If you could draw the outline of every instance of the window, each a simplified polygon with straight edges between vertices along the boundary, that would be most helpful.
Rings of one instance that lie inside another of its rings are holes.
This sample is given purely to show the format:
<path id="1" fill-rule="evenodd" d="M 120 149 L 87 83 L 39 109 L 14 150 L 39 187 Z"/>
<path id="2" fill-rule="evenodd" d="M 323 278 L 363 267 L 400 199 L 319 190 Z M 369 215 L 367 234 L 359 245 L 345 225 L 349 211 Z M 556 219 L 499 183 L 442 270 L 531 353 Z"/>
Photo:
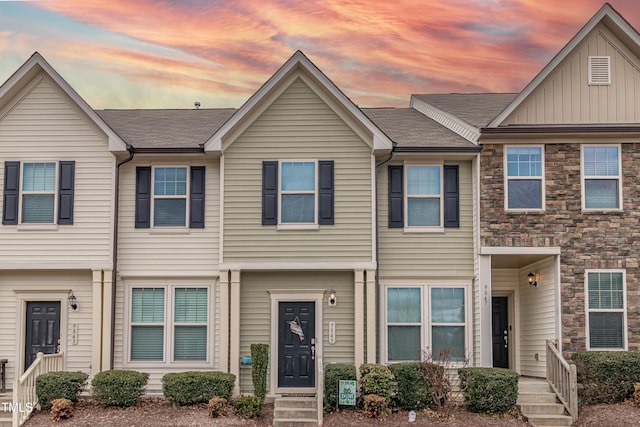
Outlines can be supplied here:
<path id="1" fill-rule="evenodd" d="M 24 163 L 23 168 L 22 191 L 22 223 L 54 223 L 54 218 L 55 185 L 56 169 L 56 163 Z"/>
<path id="2" fill-rule="evenodd" d="M 626 338 L 627 322 L 626 318 L 625 277 L 624 271 L 612 271 L 586 271 L 587 303 L 587 315 L 588 349 L 621 349 L 626 350 Z"/>
<path id="3" fill-rule="evenodd" d="M 506 209 L 543 209 L 544 203 L 543 178 L 543 147 L 539 146 L 527 147 L 506 147 L 505 161 L 506 181 Z"/>
<path id="4" fill-rule="evenodd" d="M 186 167 L 155 167 L 154 172 L 153 192 L 154 198 L 153 209 L 154 227 L 169 226 L 186 226 L 187 192 L 187 171 Z"/>
<path id="5" fill-rule="evenodd" d="M 281 211 L 280 223 L 315 223 L 316 201 L 316 162 L 281 162 L 280 193 L 280 201 Z"/>
<path id="6" fill-rule="evenodd" d="M 386 287 L 387 362 L 421 360 L 425 350 L 431 354 L 434 360 L 438 360 L 442 351 L 448 351 L 449 361 L 464 361 L 467 352 L 468 342 L 466 318 L 467 320 L 466 287 L 432 286 L 417 286 L 413 287 Z"/>
<path id="7" fill-rule="evenodd" d="M 441 181 L 441 166 L 410 166 L 406 166 L 406 186 L 407 190 L 406 205 L 406 224 L 410 227 L 437 227 L 441 226 L 442 199 L 441 194 L 442 190 Z"/>
<path id="8" fill-rule="evenodd" d="M 616 145 L 599 146 L 591 145 L 584 145 L 582 148 L 582 162 L 583 178 L 582 182 L 583 190 L 583 209 L 590 210 L 621 209 L 621 200 L 622 196 L 621 179 L 620 146 Z"/>
<path id="9" fill-rule="evenodd" d="M 132 288 L 131 292 L 130 345 L 130 358 L 131 362 L 144 361 L 156 361 L 161 362 L 170 360 L 175 362 L 192 361 L 207 361 L 209 318 L 209 289 L 205 287 L 146 287 Z M 174 297 L 167 301 L 166 295 Z"/>

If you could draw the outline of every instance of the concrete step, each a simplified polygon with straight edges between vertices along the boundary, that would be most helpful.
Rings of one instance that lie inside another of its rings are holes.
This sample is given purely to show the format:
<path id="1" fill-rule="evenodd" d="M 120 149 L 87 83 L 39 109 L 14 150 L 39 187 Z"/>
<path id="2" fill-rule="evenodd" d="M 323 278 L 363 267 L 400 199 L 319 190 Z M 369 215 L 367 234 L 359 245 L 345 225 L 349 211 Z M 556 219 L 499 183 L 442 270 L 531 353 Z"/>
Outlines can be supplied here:
<path id="1" fill-rule="evenodd" d="M 549 392 L 519 392 L 517 404 L 521 404 L 534 403 L 532 404 L 541 403 L 558 403 L 555 393 Z"/>
<path id="2" fill-rule="evenodd" d="M 532 380 L 519 381 L 519 388 L 518 386 L 520 392 L 553 392 L 550 386 L 546 380 L 540 380 L 538 381 Z"/>
<path id="3" fill-rule="evenodd" d="M 523 415 L 523 418 L 530 424 L 534 426 L 553 426 L 557 427 L 572 426 L 572 420 L 571 416 L 563 415 L 541 415 L 536 415 L 527 416 Z"/>
<path id="4" fill-rule="evenodd" d="M 283 408 L 316 408 L 317 404 L 317 399 L 314 397 L 277 397 L 274 402 L 274 409 Z"/>
<path id="5" fill-rule="evenodd" d="M 317 427 L 317 419 L 313 420 L 303 419 L 296 419 L 278 420 L 274 419 L 272 427 Z"/>
<path id="6" fill-rule="evenodd" d="M 278 419 L 282 420 L 289 419 L 304 419 L 317 420 L 317 412 L 315 408 L 279 408 L 274 410 L 274 419 Z"/>
<path id="7" fill-rule="evenodd" d="M 315 397 L 277 397 L 274 403 L 274 417 L 272 427 L 317 427 L 317 401 Z"/>
<path id="8" fill-rule="evenodd" d="M 528 415 L 542 414 L 553 415 L 565 415 L 565 410 L 563 405 L 558 403 L 526 403 L 524 404 L 520 404 L 518 405 L 520 409 L 521 413 Z"/>

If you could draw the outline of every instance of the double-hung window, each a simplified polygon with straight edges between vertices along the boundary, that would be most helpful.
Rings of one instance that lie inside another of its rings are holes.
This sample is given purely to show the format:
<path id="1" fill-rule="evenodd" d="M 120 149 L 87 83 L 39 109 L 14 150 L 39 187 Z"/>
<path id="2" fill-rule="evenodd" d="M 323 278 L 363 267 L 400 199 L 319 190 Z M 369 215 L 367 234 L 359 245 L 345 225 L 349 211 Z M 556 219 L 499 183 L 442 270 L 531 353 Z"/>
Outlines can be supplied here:
<path id="1" fill-rule="evenodd" d="M 187 167 L 154 167 L 153 195 L 153 227 L 174 226 L 182 227 L 186 226 L 187 210 Z"/>
<path id="2" fill-rule="evenodd" d="M 626 334 L 627 328 L 626 311 L 625 272 L 620 270 L 606 271 L 608 270 L 590 271 L 585 271 L 587 298 L 587 315 L 588 349 L 602 349 L 626 350 L 627 346 Z"/>
<path id="3" fill-rule="evenodd" d="M 442 206 L 443 202 L 442 193 L 442 167 L 439 165 L 406 165 L 406 223 L 408 227 L 442 227 Z"/>
<path id="4" fill-rule="evenodd" d="M 23 168 L 22 191 L 22 223 L 53 223 L 55 215 L 56 163 L 24 163 Z"/>
<path id="5" fill-rule="evenodd" d="M 464 361 L 468 351 L 468 318 L 467 287 L 459 286 L 422 285 L 407 287 L 386 287 L 386 316 L 387 351 L 386 358 L 388 362 L 422 360 L 429 355 L 436 361 L 445 356 L 450 361 Z"/>
<path id="6" fill-rule="evenodd" d="M 292 161 L 284 161 L 280 163 L 280 224 L 316 224 L 316 162 L 300 161 L 296 162 Z"/>
<path id="7" fill-rule="evenodd" d="M 544 174 L 543 151 L 543 146 L 505 146 L 506 196 L 506 209 L 513 210 L 539 210 L 544 208 L 544 195 L 543 178 Z"/>
<path id="8" fill-rule="evenodd" d="M 130 337 L 129 342 L 131 362 L 152 361 L 164 363 L 179 362 L 204 362 L 208 361 L 209 325 L 209 287 L 191 287 L 163 286 L 161 287 L 135 287 L 131 289 Z"/>
<path id="9" fill-rule="evenodd" d="M 620 145 L 582 145 L 582 168 L 583 208 L 586 210 L 600 210 L 621 209 L 622 205 L 621 164 Z"/>

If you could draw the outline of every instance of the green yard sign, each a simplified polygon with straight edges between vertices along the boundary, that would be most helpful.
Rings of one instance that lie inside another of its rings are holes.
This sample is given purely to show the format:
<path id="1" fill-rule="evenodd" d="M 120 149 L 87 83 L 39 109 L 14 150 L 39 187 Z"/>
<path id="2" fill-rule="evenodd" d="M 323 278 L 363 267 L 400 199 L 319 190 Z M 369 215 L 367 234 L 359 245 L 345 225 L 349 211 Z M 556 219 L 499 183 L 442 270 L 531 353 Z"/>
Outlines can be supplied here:
<path id="1" fill-rule="evenodd" d="M 339 380 L 339 405 L 347 405 L 356 406 L 356 380 Z"/>

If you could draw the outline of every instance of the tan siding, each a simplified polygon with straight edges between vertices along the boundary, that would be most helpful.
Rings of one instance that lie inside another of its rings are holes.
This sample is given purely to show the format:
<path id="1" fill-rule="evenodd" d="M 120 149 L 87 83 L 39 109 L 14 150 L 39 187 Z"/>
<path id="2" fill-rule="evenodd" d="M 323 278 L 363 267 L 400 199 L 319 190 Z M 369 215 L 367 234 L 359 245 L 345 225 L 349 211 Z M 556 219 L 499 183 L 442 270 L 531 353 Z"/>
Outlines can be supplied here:
<path id="1" fill-rule="evenodd" d="M 82 371 L 91 375 L 92 333 L 92 279 L 90 271 L 60 271 L 22 272 L 5 270 L 0 275 L 0 347 L 3 357 L 9 360 L 7 367 L 7 386 L 11 385 L 19 366 L 19 362 L 25 343 L 18 325 L 24 325 L 24 315 L 19 304 L 18 295 L 24 296 L 26 300 L 42 300 L 61 301 L 61 342 L 66 353 L 65 360 L 65 370 Z M 77 298 L 78 310 L 74 312 L 69 308 L 66 297 L 71 288 Z M 78 333 L 77 344 L 73 344 L 71 337 L 73 323 L 78 324 Z"/>
<path id="2" fill-rule="evenodd" d="M 219 224 L 219 168 L 218 161 L 205 161 L 203 157 L 171 157 L 165 156 L 151 159 L 140 157 L 122 167 L 120 179 L 120 198 L 118 256 L 118 271 L 123 277 L 138 276 L 182 277 L 187 276 L 218 276 Z M 135 217 L 135 171 L 137 166 L 151 166 L 149 165 L 194 166 L 204 165 L 206 169 L 205 198 L 205 229 L 191 229 L 185 228 L 183 232 L 177 233 L 163 232 L 161 228 L 136 229 L 134 221 Z"/>
<path id="3" fill-rule="evenodd" d="M 112 205 L 114 158 L 109 152 L 107 138 L 47 77 L 40 76 L 36 86 L 4 115 L 0 114 L 0 179 L 4 179 L 4 161 L 37 162 L 48 161 L 75 160 L 75 187 L 74 224 L 47 231 L 19 230 L 20 226 L 0 226 L 0 262 L 110 262 L 112 246 Z"/>
<path id="4" fill-rule="evenodd" d="M 352 272 L 264 273 L 251 273 L 243 272 L 241 276 L 240 299 L 241 308 L 240 327 L 240 355 L 250 355 L 250 343 L 270 343 L 271 335 L 271 299 L 268 289 L 290 289 L 294 291 L 300 289 L 328 289 L 333 288 L 337 291 L 338 301 L 336 307 L 328 307 L 325 302 L 322 307 L 323 317 L 323 335 L 324 363 L 354 363 L 354 277 Z M 253 390 L 250 367 L 241 368 L 240 384 L 242 393 L 247 393 Z M 328 342 L 328 324 L 332 320 L 336 325 L 336 343 L 330 346 Z M 275 361 L 270 361 L 270 369 L 275 366 Z"/>
<path id="5" fill-rule="evenodd" d="M 379 188 L 378 197 L 379 201 L 380 275 L 384 277 L 417 277 L 426 276 L 449 277 L 472 277 L 474 273 L 473 232 L 473 211 L 471 162 L 446 162 L 446 164 L 459 164 L 460 200 L 460 228 L 446 228 L 444 232 L 426 233 L 404 233 L 402 228 L 388 229 L 388 176 L 387 167 L 379 167 L 378 176 Z M 401 162 L 393 162 L 390 164 L 401 164 Z"/>
<path id="6" fill-rule="evenodd" d="M 371 150 L 302 80 L 297 80 L 225 151 L 224 262 L 239 262 L 372 261 L 371 213 Z M 262 160 L 335 160 L 335 225 L 321 225 L 318 230 L 276 230 L 276 226 L 261 226 L 261 202 Z"/>
<path id="7" fill-rule="evenodd" d="M 602 26 L 598 26 L 590 35 L 586 37 L 506 120 L 503 124 L 570 124 L 593 123 L 634 123 L 640 121 L 640 59 L 632 53 L 610 32 Z M 588 85 L 588 56 L 611 56 L 611 85 Z"/>

